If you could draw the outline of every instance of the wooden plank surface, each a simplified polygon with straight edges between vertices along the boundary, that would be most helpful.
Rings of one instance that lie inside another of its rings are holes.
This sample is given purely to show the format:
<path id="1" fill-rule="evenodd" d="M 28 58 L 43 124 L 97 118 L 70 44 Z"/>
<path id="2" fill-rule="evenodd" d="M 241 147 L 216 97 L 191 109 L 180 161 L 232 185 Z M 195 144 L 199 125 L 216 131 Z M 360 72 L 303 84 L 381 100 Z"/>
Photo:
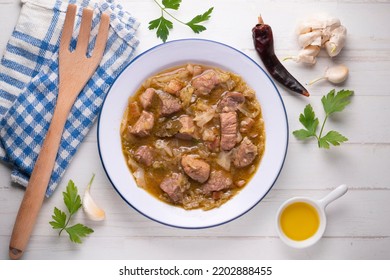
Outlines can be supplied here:
<path id="1" fill-rule="evenodd" d="M 81 146 L 65 175 L 60 187 L 53 196 L 45 202 L 26 254 L 25 259 L 238 259 L 390 259 L 390 175 L 389 171 L 390 161 L 390 30 L 387 26 L 390 14 L 390 2 L 378 0 L 245 0 L 203 1 L 187 0 L 182 2 L 181 9 L 175 14 L 184 20 L 215 6 L 211 21 L 206 24 L 208 30 L 196 36 L 185 26 L 176 23 L 168 40 L 187 38 L 205 38 L 228 44 L 243 52 L 262 65 L 253 47 L 250 31 L 260 13 L 273 28 L 275 37 L 275 48 L 279 58 L 296 54 L 299 50 L 294 29 L 298 19 L 310 14 L 324 12 L 339 17 L 348 30 L 347 45 L 338 58 L 331 59 L 322 51 L 315 67 L 309 67 L 289 61 L 283 63 L 301 82 L 307 82 L 322 74 L 329 65 L 344 62 L 350 69 L 350 78 L 342 85 L 337 87 L 324 81 L 308 88 L 313 96 L 307 99 L 292 95 L 283 88 L 277 85 L 284 101 L 289 122 L 290 132 L 301 127 L 297 117 L 309 102 L 323 120 L 321 97 L 331 89 L 349 88 L 355 91 L 351 104 L 344 111 L 328 121 L 326 129 L 338 130 L 349 138 L 348 143 L 328 151 L 318 149 L 314 141 L 300 142 L 290 134 L 288 153 L 282 173 L 272 190 L 253 210 L 235 221 L 215 228 L 199 230 L 185 230 L 168 227 L 150 220 L 127 205 L 117 194 L 107 179 L 99 159 L 95 125 Z M 313 247 L 303 250 L 294 250 L 284 245 L 277 236 L 275 228 L 275 214 L 282 202 L 294 196 L 308 196 L 320 199 L 332 189 L 345 182 L 350 188 L 347 194 L 327 207 L 328 225 L 323 239 Z M 54 207 L 62 205 L 62 191 L 68 180 L 72 178 L 82 190 L 87 185 L 92 173 L 96 173 L 92 194 L 107 213 L 107 220 L 102 223 L 87 222 L 83 213 L 76 215 L 75 221 L 86 222 L 95 229 L 95 233 L 88 237 L 82 245 L 71 244 L 66 236 L 59 237 L 48 223 Z M 10 182 L 11 167 L 0 164 L 0 259 L 7 259 L 9 237 L 23 193 L 23 189 Z M 141 25 L 137 35 L 141 41 L 137 54 L 161 43 L 148 28 L 148 22 L 161 14 L 154 1 L 136 0 L 120 0 L 123 6 L 140 20 Z M 0 25 L 4 31 L 0 35 L 0 54 L 3 49 L 17 19 L 19 11 L 19 1 L 0 0 Z"/>

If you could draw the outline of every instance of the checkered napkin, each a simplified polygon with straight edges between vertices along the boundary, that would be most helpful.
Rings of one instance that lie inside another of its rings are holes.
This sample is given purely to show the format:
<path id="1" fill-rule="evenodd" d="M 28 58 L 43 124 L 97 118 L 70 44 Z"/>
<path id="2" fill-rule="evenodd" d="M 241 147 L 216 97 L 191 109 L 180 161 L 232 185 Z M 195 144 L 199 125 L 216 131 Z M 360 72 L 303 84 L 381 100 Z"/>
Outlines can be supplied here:
<path id="1" fill-rule="evenodd" d="M 68 3 L 76 3 L 80 8 L 77 14 L 76 26 L 73 38 L 77 38 L 81 15 L 81 7 L 90 7 L 94 9 L 95 16 L 92 27 L 92 38 L 96 37 L 99 21 L 99 14 L 103 12 L 110 15 L 110 26 L 109 37 L 103 58 L 98 68 L 78 97 L 68 117 L 54 168 L 46 194 L 48 198 L 55 189 L 80 144 L 93 124 L 98 114 L 105 96 L 117 76 L 129 62 L 139 42 L 135 36 L 139 23 L 119 5 L 112 0 L 108 0 L 99 2 L 91 0 L 73 0 L 68 1 L 54 0 L 22 0 L 23 5 L 18 23 L 6 47 L 0 66 L 0 159 L 12 165 L 13 169 L 11 176 L 13 181 L 26 186 L 50 123 L 55 106 L 58 89 L 58 59 L 59 41 Z M 75 48 L 77 41 L 73 39 L 71 43 L 71 48 Z"/>

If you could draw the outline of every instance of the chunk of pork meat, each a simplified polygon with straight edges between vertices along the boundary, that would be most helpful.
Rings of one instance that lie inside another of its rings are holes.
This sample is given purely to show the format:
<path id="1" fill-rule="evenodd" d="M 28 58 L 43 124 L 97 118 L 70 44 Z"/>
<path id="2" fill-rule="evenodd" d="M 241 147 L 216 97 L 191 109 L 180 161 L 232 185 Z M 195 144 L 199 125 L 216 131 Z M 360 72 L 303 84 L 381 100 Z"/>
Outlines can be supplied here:
<path id="1" fill-rule="evenodd" d="M 145 90 L 146 91 L 142 93 L 140 97 L 140 102 L 142 106 L 144 109 L 148 109 L 152 105 L 153 99 L 155 95 L 155 89 L 151 88 L 149 88 Z"/>
<path id="2" fill-rule="evenodd" d="M 192 117 L 191 117 L 187 115 L 181 115 L 178 120 L 181 124 L 181 127 L 178 134 L 176 134 L 176 137 L 182 139 L 186 140 L 190 140 L 194 138 L 197 138 L 196 133 L 196 128 L 193 120 Z"/>
<path id="3" fill-rule="evenodd" d="M 177 112 L 181 110 L 183 108 L 179 99 L 175 97 L 170 94 L 163 91 L 158 91 L 158 95 L 160 99 L 162 102 L 161 115 L 163 116 L 167 116 Z"/>
<path id="4" fill-rule="evenodd" d="M 144 145 L 142 146 L 140 146 L 135 152 L 134 156 L 135 158 L 138 162 L 147 166 L 151 166 L 153 162 L 153 152 L 151 147 Z"/>
<path id="5" fill-rule="evenodd" d="M 187 187 L 188 186 L 188 182 L 183 174 L 179 173 L 172 173 L 171 175 L 167 177 L 161 182 L 160 187 L 170 198 L 174 203 L 177 203 L 182 201 L 183 197 L 183 193 Z"/>
<path id="6" fill-rule="evenodd" d="M 150 135 L 150 131 L 151 131 L 154 125 L 154 118 L 153 114 L 144 110 L 139 118 L 132 128 L 130 128 L 130 133 L 136 136 L 141 137 L 145 137 Z"/>
<path id="7" fill-rule="evenodd" d="M 226 82 L 230 79 L 230 75 L 210 69 L 205 71 L 201 74 L 197 76 L 192 79 L 191 84 L 195 89 L 195 94 L 200 95 L 207 95 L 218 85 L 222 83 Z"/>
<path id="8" fill-rule="evenodd" d="M 233 162 L 234 166 L 238 168 L 242 168 L 252 164 L 252 163 L 258 154 L 258 150 L 257 146 L 254 145 L 248 137 L 245 137 L 240 144 L 233 152 Z"/>
<path id="9" fill-rule="evenodd" d="M 196 181 L 202 183 L 206 182 L 209 177 L 210 173 L 210 165 L 202 159 L 196 158 L 196 156 L 192 155 L 184 155 L 181 160 L 181 164 L 185 173 L 191 178 Z"/>
<path id="10" fill-rule="evenodd" d="M 226 113 L 221 113 L 220 115 L 221 133 L 221 137 L 220 146 L 222 150 L 228 151 L 232 149 L 236 145 L 237 139 L 237 132 L 238 126 L 237 113 L 235 112 L 228 112 Z"/>
<path id="11" fill-rule="evenodd" d="M 211 172 L 209 180 L 202 186 L 203 193 L 208 194 L 213 193 L 211 192 L 216 192 L 228 189 L 233 185 L 233 182 L 230 174 L 219 170 L 220 171 L 213 171 Z"/>
<path id="12" fill-rule="evenodd" d="M 245 102 L 245 98 L 243 94 L 239 92 L 226 92 L 222 97 L 222 98 L 219 102 L 217 108 L 219 112 L 233 112 L 237 110 L 237 106 Z"/>

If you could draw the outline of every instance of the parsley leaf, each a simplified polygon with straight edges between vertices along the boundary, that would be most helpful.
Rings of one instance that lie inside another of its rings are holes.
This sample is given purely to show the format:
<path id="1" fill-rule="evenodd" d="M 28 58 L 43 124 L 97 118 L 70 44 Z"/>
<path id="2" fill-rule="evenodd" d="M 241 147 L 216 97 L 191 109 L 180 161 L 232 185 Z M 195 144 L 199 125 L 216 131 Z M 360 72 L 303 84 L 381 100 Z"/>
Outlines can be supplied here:
<path id="1" fill-rule="evenodd" d="M 70 241 L 77 243 L 82 243 L 81 237 L 85 237 L 89 234 L 94 232 L 92 229 L 86 226 L 81 224 L 77 224 L 73 226 L 67 227 L 73 215 L 79 210 L 82 205 L 80 196 L 77 188 L 72 180 L 70 180 L 67 185 L 66 192 L 63 192 L 63 197 L 64 203 L 69 213 L 69 217 L 67 214 L 56 207 L 54 209 L 54 213 L 52 216 L 53 220 L 49 222 L 53 229 L 59 229 L 59 236 L 65 230 L 69 235 Z"/>
<path id="2" fill-rule="evenodd" d="M 348 139 L 337 131 L 330 131 L 324 136 L 322 136 L 325 124 L 328 119 L 330 115 L 336 112 L 341 112 L 350 102 L 350 97 L 353 93 L 353 91 L 347 90 L 340 90 L 337 94 L 333 88 L 327 95 L 322 97 L 321 101 L 326 115 L 321 127 L 319 135 L 317 135 L 317 130 L 319 123 L 318 117 L 317 119 L 311 105 L 309 104 L 305 107 L 304 112 L 300 114 L 299 121 L 303 125 L 305 129 L 302 129 L 293 131 L 293 135 L 300 140 L 304 140 L 311 137 L 315 137 L 317 139 L 319 148 L 329 149 L 330 145 L 337 146 L 344 142 L 348 141 Z"/>
<path id="3" fill-rule="evenodd" d="M 195 16 L 192 20 L 186 23 L 194 32 L 198 34 L 199 33 L 205 30 L 207 29 L 202 25 L 199 25 L 199 23 L 206 21 L 211 18 L 210 17 L 210 16 L 214 8 L 213 7 L 204 13 L 205 14 Z"/>
<path id="4" fill-rule="evenodd" d="M 331 144 L 334 146 L 338 146 L 343 142 L 348 141 L 348 139 L 344 136 L 339 133 L 340 132 L 334 131 L 329 131 L 327 134 L 319 139 L 319 147 L 322 148 L 329 149 Z"/>
<path id="5" fill-rule="evenodd" d="M 173 23 L 162 16 L 159 18 L 149 22 L 149 30 L 155 29 L 157 28 L 156 34 L 158 38 L 159 38 L 164 42 L 166 41 L 169 35 L 169 30 L 173 28 Z"/>
<path id="6" fill-rule="evenodd" d="M 308 130 L 304 129 L 300 129 L 300 130 L 293 131 L 293 135 L 300 140 L 304 140 L 313 136 L 314 136 L 316 135 L 312 135 Z"/>
<path id="7" fill-rule="evenodd" d="M 343 110 L 350 102 L 349 98 L 353 93 L 353 91 L 347 90 L 343 90 L 339 91 L 335 96 L 335 91 L 333 88 L 333 90 L 329 92 L 327 96 L 322 97 L 321 101 L 323 105 L 326 114 L 329 115 L 335 112 L 339 112 Z"/>
<path id="8" fill-rule="evenodd" d="M 79 223 L 75 225 L 70 227 L 65 228 L 66 231 L 69 235 L 71 241 L 75 243 L 82 243 L 81 237 L 85 237 L 89 234 L 93 233 L 94 231 L 90 228 L 86 226 Z"/>
<path id="9" fill-rule="evenodd" d="M 304 139 L 316 135 L 316 130 L 318 126 L 319 123 L 318 118 L 315 117 L 315 114 L 311 105 L 309 103 L 305 108 L 303 114 L 300 114 L 299 120 L 301 123 L 306 129 L 307 130 L 303 129 L 296 131 L 292 133 L 298 138 L 303 140 Z"/>
<path id="10" fill-rule="evenodd" d="M 299 120 L 301 123 L 306 129 L 302 129 L 294 131 L 293 135 L 299 139 L 302 140 L 309 138 L 313 136 L 315 137 L 316 135 L 316 130 L 318 126 L 319 123 L 318 118 L 315 117 L 315 114 L 311 105 L 309 103 L 305 108 L 303 114 L 300 114 Z"/>
<path id="11" fill-rule="evenodd" d="M 66 192 L 63 192 L 64 202 L 70 214 L 72 215 L 77 212 L 77 211 L 81 206 L 81 199 L 77 192 L 78 192 L 77 188 L 72 180 L 71 179 L 68 183 L 66 190 Z"/>
<path id="12" fill-rule="evenodd" d="M 162 3 L 163 4 L 165 8 L 171 9 L 178 10 L 182 1 L 180 0 L 163 0 Z"/>
<path id="13" fill-rule="evenodd" d="M 164 43 L 167 40 L 171 29 L 173 29 L 173 23 L 169 20 L 164 17 L 167 15 L 178 22 L 191 28 L 195 33 L 199 33 L 207 29 L 205 26 L 198 24 L 210 19 L 212 11 L 213 11 L 213 7 L 209 9 L 204 13 L 196 16 L 191 20 L 189 22 L 185 22 L 177 18 L 167 10 L 179 10 L 182 0 L 162 0 L 161 4 L 156 0 L 153 1 L 160 7 L 161 11 L 161 17 L 150 21 L 148 26 L 149 30 L 157 29 L 156 32 L 157 37 L 161 39 Z"/>
<path id="14" fill-rule="evenodd" d="M 49 222 L 50 225 L 52 225 L 53 229 L 64 229 L 62 228 L 66 227 L 66 220 L 67 216 L 64 212 L 60 210 L 56 207 L 54 209 L 54 215 L 52 215 L 53 221 Z"/>

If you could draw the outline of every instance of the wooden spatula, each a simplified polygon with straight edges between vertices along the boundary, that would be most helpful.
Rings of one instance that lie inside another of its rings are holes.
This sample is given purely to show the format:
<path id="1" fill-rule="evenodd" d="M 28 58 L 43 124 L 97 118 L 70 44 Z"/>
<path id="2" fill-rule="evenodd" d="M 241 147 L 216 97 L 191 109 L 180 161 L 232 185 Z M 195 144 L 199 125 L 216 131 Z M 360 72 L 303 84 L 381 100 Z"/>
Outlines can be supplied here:
<path id="1" fill-rule="evenodd" d="M 31 176 L 17 215 L 12 234 L 9 247 L 9 255 L 11 259 L 17 259 L 21 257 L 24 252 L 28 242 L 44 199 L 45 194 L 53 169 L 60 142 L 65 124 L 70 111 L 78 95 L 92 75 L 101 61 L 108 37 L 109 23 L 109 15 L 102 14 L 98 33 L 93 51 L 90 57 L 86 57 L 89 42 L 93 13 L 92 9 L 84 9 L 82 15 L 82 19 L 75 52 L 69 52 L 69 46 L 71 41 L 76 13 L 77 6 L 72 4 L 68 7 L 62 32 L 59 53 L 59 89 L 57 101 L 52 120 Z"/>

